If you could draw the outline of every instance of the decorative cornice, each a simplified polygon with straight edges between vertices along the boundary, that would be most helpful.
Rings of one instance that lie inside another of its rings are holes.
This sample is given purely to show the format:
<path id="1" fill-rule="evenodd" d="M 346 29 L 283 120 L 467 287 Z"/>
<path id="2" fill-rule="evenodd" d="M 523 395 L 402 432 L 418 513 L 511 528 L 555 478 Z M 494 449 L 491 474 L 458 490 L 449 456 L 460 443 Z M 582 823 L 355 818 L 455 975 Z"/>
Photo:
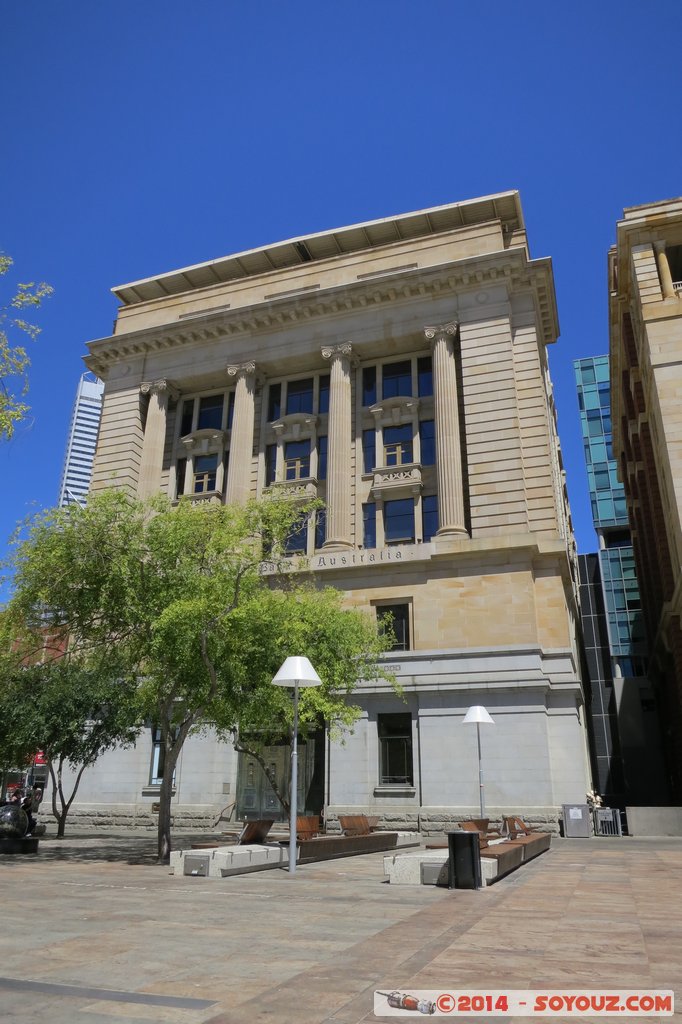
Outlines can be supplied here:
<path id="1" fill-rule="evenodd" d="M 140 392 L 145 395 L 150 394 L 167 394 L 169 398 L 175 401 L 180 397 L 180 390 L 171 382 L 165 378 L 161 378 L 154 381 L 140 383 Z"/>
<path id="2" fill-rule="evenodd" d="M 189 452 L 209 454 L 218 453 L 222 452 L 225 448 L 228 440 L 228 432 L 211 428 L 205 428 L 184 436 L 180 439 L 182 444 Z"/>
<path id="3" fill-rule="evenodd" d="M 556 340 L 558 329 L 550 259 L 528 260 L 520 249 L 426 269 L 410 270 L 376 280 L 350 283 L 327 288 L 310 297 L 301 296 L 258 302 L 250 306 L 227 310 L 220 316 L 212 316 L 204 321 L 198 317 L 190 323 L 182 321 L 92 341 L 85 363 L 94 373 L 105 374 L 108 367 L 146 355 L 157 355 L 167 350 L 268 330 L 277 330 L 327 316 L 359 312 L 387 304 L 403 305 L 415 299 L 453 297 L 460 291 L 490 285 L 505 286 L 512 290 L 534 289 L 540 339 L 547 345 Z"/>
<path id="4" fill-rule="evenodd" d="M 377 421 L 383 424 L 400 423 L 402 418 L 412 414 L 418 412 L 420 405 L 420 399 L 410 396 L 396 396 L 384 400 L 370 407 L 368 411 L 372 414 Z"/>

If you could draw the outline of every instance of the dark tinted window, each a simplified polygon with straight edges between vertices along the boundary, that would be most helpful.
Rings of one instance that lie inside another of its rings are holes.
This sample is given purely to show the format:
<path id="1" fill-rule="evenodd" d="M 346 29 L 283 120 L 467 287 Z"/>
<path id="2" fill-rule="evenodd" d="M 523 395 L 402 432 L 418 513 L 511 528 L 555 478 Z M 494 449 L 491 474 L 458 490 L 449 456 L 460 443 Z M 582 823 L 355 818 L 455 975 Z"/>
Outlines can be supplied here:
<path id="1" fill-rule="evenodd" d="M 223 416 L 224 395 L 220 394 L 218 395 L 208 396 L 200 399 L 199 406 L 199 411 L 197 423 L 197 429 L 221 429 Z"/>
<path id="2" fill-rule="evenodd" d="M 323 414 L 328 413 L 329 407 L 330 383 L 330 375 L 327 374 L 320 377 L 319 382 L 319 406 L 318 413 Z"/>
<path id="3" fill-rule="evenodd" d="M 287 387 L 287 400 L 286 407 L 287 415 L 298 413 L 312 413 L 313 409 L 313 378 L 307 378 L 302 380 L 288 382 Z"/>
<path id="4" fill-rule="evenodd" d="M 435 465 L 436 459 L 435 434 L 435 424 L 433 420 L 425 420 L 420 422 L 419 427 L 420 435 L 421 465 Z"/>
<path id="5" fill-rule="evenodd" d="M 180 435 L 181 437 L 185 436 L 192 431 L 193 420 L 194 400 L 185 400 L 182 405 Z"/>
<path id="6" fill-rule="evenodd" d="M 384 399 L 400 396 L 410 396 L 412 391 L 411 360 L 406 360 L 400 362 L 392 363 L 383 365 L 382 373 L 383 377 L 382 393 Z"/>
<path id="7" fill-rule="evenodd" d="M 417 364 L 418 376 L 418 394 L 421 398 L 433 395 L 432 359 L 429 355 L 428 357 L 419 357 Z"/>
<path id="8" fill-rule="evenodd" d="M 422 529 L 424 542 L 429 542 L 436 533 L 438 529 L 438 504 L 436 495 L 426 495 L 422 497 Z"/>
<path id="9" fill-rule="evenodd" d="M 269 385 L 268 394 L 268 421 L 271 422 L 280 418 L 281 412 L 281 384 L 277 383 Z"/>
<path id="10" fill-rule="evenodd" d="M 364 503 L 362 507 L 363 511 L 363 544 L 364 548 L 376 548 L 376 504 L 372 502 L 370 503 Z"/>
<path id="11" fill-rule="evenodd" d="M 414 542 L 414 503 L 412 498 L 385 501 L 384 505 L 384 530 L 386 545 Z"/>
<path id="12" fill-rule="evenodd" d="M 317 478 L 320 480 L 326 480 L 327 474 L 327 464 L 328 438 L 325 434 L 318 437 L 318 463 Z"/>
<path id="13" fill-rule="evenodd" d="M 362 435 L 363 455 L 363 470 L 366 474 L 372 472 L 376 464 L 376 434 L 374 428 L 364 430 Z"/>
<path id="14" fill-rule="evenodd" d="M 377 398 L 376 387 L 376 366 L 371 366 L 363 368 L 362 376 L 363 386 L 363 406 L 369 406 L 374 404 Z"/>
<path id="15" fill-rule="evenodd" d="M 398 784 L 413 785 L 412 728 L 411 714 L 380 714 L 377 719 L 380 755 L 379 782 L 384 785 Z"/>

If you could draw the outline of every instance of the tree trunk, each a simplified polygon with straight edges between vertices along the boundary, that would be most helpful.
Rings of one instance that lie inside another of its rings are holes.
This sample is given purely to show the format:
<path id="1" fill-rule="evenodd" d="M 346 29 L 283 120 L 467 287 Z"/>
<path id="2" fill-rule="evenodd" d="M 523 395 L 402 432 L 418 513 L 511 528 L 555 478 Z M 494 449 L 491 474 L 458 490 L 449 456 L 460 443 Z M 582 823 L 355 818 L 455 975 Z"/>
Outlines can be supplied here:
<path id="1" fill-rule="evenodd" d="M 173 786 L 173 769 L 168 770 L 168 764 L 166 761 L 159 797 L 159 808 L 157 842 L 157 851 L 159 863 L 169 863 L 171 850 L 171 802 Z"/>
<path id="2" fill-rule="evenodd" d="M 191 727 L 193 719 L 188 719 L 182 725 L 173 741 L 170 729 L 162 727 L 162 732 L 166 749 L 159 799 L 159 811 L 157 837 L 157 855 L 160 863 L 169 863 L 171 850 L 171 804 L 174 774 L 178 758 L 187 735 Z"/>
<path id="3" fill-rule="evenodd" d="M 52 783 L 52 811 L 57 823 L 57 838 L 64 839 L 67 816 L 77 792 L 86 765 L 82 765 L 77 774 L 71 795 L 67 801 L 63 793 L 62 776 L 64 757 L 60 755 L 57 771 L 54 770 L 52 760 L 48 758 L 48 765 Z M 59 795 L 60 807 L 57 806 L 57 795 Z"/>

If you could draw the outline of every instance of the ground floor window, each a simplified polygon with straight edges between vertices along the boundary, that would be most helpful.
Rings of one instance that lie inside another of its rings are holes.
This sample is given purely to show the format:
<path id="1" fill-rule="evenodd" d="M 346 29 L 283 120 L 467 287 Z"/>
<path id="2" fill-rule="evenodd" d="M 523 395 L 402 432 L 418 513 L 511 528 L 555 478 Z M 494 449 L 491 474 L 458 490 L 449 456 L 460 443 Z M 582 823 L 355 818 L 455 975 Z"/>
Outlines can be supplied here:
<path id="1" fill-rule="evenodd" d="M 394 713 L 390 714 L 379 714 L 377 718 L 379 743 L 379 781 L 381 785 L 413 785 L 412 730 L 412 719 L 410 713 Z"/>
<path id="2" fill-rule="evenodd" d="M 151 730 L 152 734 L 152 753 L 149 784 L 153 786 L 161 786 L 164 777 L 165 757 L 166 753 L 160 726 L 152 726 Z"/>

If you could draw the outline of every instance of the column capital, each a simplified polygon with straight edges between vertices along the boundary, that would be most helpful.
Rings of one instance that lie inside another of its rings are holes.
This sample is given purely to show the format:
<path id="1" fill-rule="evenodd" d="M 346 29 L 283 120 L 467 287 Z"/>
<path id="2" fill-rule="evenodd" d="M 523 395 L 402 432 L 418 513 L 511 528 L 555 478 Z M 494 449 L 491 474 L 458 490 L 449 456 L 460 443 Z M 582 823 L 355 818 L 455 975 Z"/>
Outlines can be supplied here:
<path id="1" fill-rule="evenodd" d="M 441 325 L 427 326 L 424 327 L 424 333 L 427 340 L 435 340 L 443 336 L 455 336 L 459 328 L 459 321 L 452 321 Z"/>
<path id="2" fill-rule="evenodd" d="M 143 382 L 140 385 L 140 392 L 145 395 L 158 394 L 166 394 L 171 400 L 177 400 L 180 395 L 180 391 L 175 384 L 165 378 L 161 378 L 153 381 Z"/>
<path id="3" fill-rule="evenodd" d="M 234 377 L 238 380 L 242 378 L 252 377 L 256 383 L 260 383 L 262 378 L 261 374 L 257 373 L 255 361 L 251 360 L 243 363 L 227 365 L 226 370 L 227 376 L 231 378 Z"/>
<path id="4" fill-rule="evenodd" d="M 338 358 L 347 358 L 354 366 L 358 359 L 353 354 L 352 345 L 349 341 L 333 346 L 323 346 L 321 349 L 322 359 L 333 361 Z"/>

